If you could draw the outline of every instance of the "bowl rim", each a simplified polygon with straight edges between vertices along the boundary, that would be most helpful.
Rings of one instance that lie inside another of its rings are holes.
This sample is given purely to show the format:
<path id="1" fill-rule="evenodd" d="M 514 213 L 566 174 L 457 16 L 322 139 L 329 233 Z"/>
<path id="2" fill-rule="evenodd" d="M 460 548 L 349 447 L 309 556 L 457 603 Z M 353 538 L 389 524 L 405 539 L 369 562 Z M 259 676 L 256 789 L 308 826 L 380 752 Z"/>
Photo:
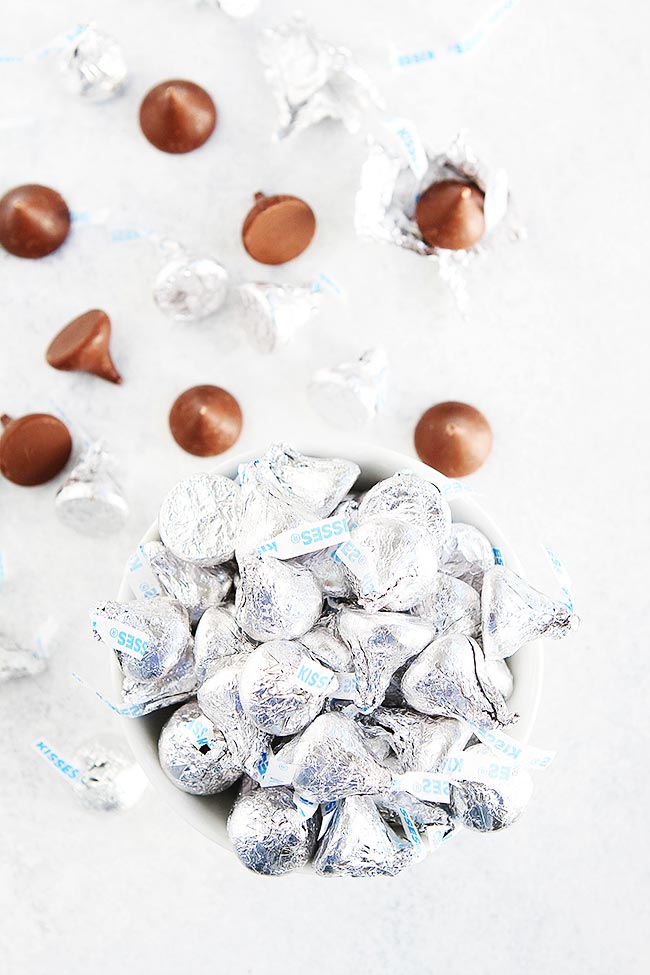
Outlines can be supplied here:
<path id="1" fill-rule="evenodd" d="M 153 720 L 161 725 L 161 714 L 166 720 L 172 708 L 159 710 L 138 718 L 126 718 L 123 724 L 125 737 L 138 763 L 144 771 L 152 787 L 183 819 L 213 842 L 235 855 L 227 836 L 226 825 L 227 816 L 221 810 L 225 797 L 235 793 L 237 786 L 217 796 L 192 796 L 180 790 L 167 778 L 158 761 L 157 743 L 153 746 L 150 728 Z M 316 457 L 344 457 L 357 463 L 361 469 L 361 481 L 364 474 L 364 466 L 377 465 L 395 472 L 408 470 L 435 484 L 445 493 L 452 485 L 459 486 L 459 493 L 447 498 L 452 509 L 460 507 L 477 515 L 481 530 L 503 553 L 505 563 L 525 580 L 526 574 L 519 559 L 504 533 L 472 492 L 456 481 L 416 459 L 398 451 L 362 442 L 343 441 L 341 450 L 333 449 L 330 443 L 300 443 L 291 447 L 303 454 Z M 535 640 L 521 648 L 508 662 L 514 662 L 514 658 L 524 653 L 528 668 L 526 709 L 509 733 L 522 743 L 529 740 L 539 709 L 543 685 L 543 641 Z M 262 455 L 260 450 L 248 450 L 217 462 L 210 472 L 235 477 L 240 466 Z M 117 597 L 119 601 L 128 602 L 134 599 L 125 566 Z M 116 656 L 111 657 L 111 681 L 121 700 L 122 675 Z M 136 545 L 159 538 L 157 518 Z M 474 523 L 466 515 L 453 520 Z M 300 870 L 312 873 L 308 864 Z"/>

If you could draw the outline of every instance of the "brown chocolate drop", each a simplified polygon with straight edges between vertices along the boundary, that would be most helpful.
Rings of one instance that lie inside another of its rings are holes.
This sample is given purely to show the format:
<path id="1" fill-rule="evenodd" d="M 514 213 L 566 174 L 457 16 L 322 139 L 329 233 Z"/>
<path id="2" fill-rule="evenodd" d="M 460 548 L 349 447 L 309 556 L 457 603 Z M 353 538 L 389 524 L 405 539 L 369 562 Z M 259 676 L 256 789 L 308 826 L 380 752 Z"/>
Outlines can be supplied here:
<path id="1" fill-rule="evenodd" d="M 65 466 L 70 456 L 72 448 L 72 439 L 66 426 L 56 417 L 46 414 L 30 414 L 14 420 L 4 414 L 0 420 L 5 429 L 0 438 L 0 472 L 9 480 L 16 484 L 24 486 L 33 486 L 43 484 L 55 477 Z"/>
<path id="2" fill-rule="evenodd" d="M 191 82 L 182 80 L 170 80 L 157 85 L 145 96 L 140 109 L 140 125 L 145 136 L 155 147 L 164 152 L 175 154 L 187 153 L 196 149 L 203 145 L 214 131 L 217 115 L 215 104 L 209 94 L 201 87 Z"/>
<path id="3" fill-rule="evenodd" d="M 315 215 L 307 203 L 296 197 L 288 195 L 265 196 L 258 192 L 255 196 L 256 203 L 247 215 L 242 228 L 242 239 L 245 247 L 251 257 L 264 264 L 273 265 L 282 264 L 295 258 L 305 250 L 314 236 L 316 225 Z"/>
<path id="4" fill-rule="evenodd" d="M 438 404 L 428 409 L 419 420 L 414 435 L 415 449 L 421 460 L 449 477 L 460 477 L 470 474 L 482 465 L 490 453 L 493 438 L 489 423 L 481 412 L 468 404 L 450 401 Z"/>
<path id="5" fill-rule="evenodd" d="M 188 389 L 177 398 L 172 407 L 169 418 L 170 429 L 175 440 L 187 452 L 197 456 L 213 456 L 221 453 L 230 448 L 238 439 L 242 426 L 242 412 L 236 399 L 224 389 L 210 385 L 200 385 Z"/>
<path id="6" fill-rule="evenodd" d="M 111 329 L 110 319 L 106 313 L 100 310 L 91 310 L 74 319 L 57 334 L 48 347 L 46 354 L 47 362 L 56 369 L 67 371 L 84 371 L 119 385 L 123 380 L 113 364 L 109 348 Z"/>
<path id="7" fill-rule="evenodd" d="M 432 185 L 422 195 L 416 205 L 415 218 L 423 238 L 429 246 L 453 250 L 467 249 L 477 243 L 485 233 L 485 222 L 483 208 L 484 194 L 473 185 L 453 180 L 445 180 Z"/>
<path id="8" fill-rule="evenodd" d="M 6 193 L 0 200 L 0 244 L 14 256 L 33 259 L 45 257 L 59 248 L 68 235 L 71 221 L 69 210 L 63 198 L 53 189 L 36 184 L 26 184 L 15 188 Z"/>

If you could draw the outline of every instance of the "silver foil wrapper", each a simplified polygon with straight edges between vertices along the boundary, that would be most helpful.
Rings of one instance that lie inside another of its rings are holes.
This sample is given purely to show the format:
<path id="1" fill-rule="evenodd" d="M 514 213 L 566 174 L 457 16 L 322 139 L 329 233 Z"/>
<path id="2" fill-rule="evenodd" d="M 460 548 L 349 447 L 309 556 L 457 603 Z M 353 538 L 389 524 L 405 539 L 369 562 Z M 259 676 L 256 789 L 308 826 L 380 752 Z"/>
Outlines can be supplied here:
<path id="1" fill-rule="evenodd" d="M 0 684 L 7 681 L 36 675 L 42 672 L 47 664 L 47 658 L 44 652 L 38 649 L 34 650 L 22 646 L 4 632 L 0 631 Z"/>
<path id="2" fill-rule="evenodd" d="M 294 337 L 313 317 L 318 310 L 323 296 L 311 286 L 282 285 L 273 283 L 251 282 L 237 287 L 235 294 L 239 305 L 241 317 L 241 324 L 248 339 L 255 348 L 264 353 L 271 353 L 281 346 L 288 344 Z"/>
<path id="3" fill-rule="evenodd" d="M 454 832 L 455 824 L 446 809 L 439 805 L 421 800 L 404 792 L 390 792 L 373 797 L 383 819 L 390 823 L 401 824 L 400 809 L 405 810 L 418 830 L 425 830 L 430 826 L 438 828 L 441 834 L 441 839 L 446 839 Z"/>
<path id="4" fill-rule="evenodd" d="M 325 598 L 336 601 L 349 601 L 355 598 L 342 563 L 334 556 L 335 548 L 328 548 L 319 550 L 297 558 L 294 564 L 301 565 L 310 571 L 318 583 Z"/>
<path id="5" fill-rule="evenodd" d="M 453 817 L 470 830 L 481 832 L 497 831 L 513 824 L 523 813 L 532 795 L 533 789 L 533 781 L 528 771 L 521 767 L 511 769 L 509 779 L 500 781 L 496 787 L 483 782 L 471 781 L 453 781 L 450 786 L 450 809 Z M 470 755 L 484 761 L 488 765 L 494 761 L 494 755 L 483 743 L 469 747 L 464 754 Z"/>
<path id="6" fill-rule="evenodd" d="M 73 787 L 76 796 L 84 806 L 101 811 L 112 811 L 125 810 L 135 805 L 143 795 L 147 785 L 146 776 L 125 746 L 119 739 L 104 735 L 96 738 L 84 744 L 73 757 L 73 765 L 79 769 L 79 776 L 74 780 Z"/>
<path id="7" fill-rule="evenodd" d="M 392 676 L 396 670 L 421 652 L 432 639 L 432 627 L 414 618 L 396 613 L 368 613 L 344 608 L 339 612 L 337 623 L 338 634 L 350 649 L 357 682 L 357 691 L 353 702 L 365 712 L 370 712 L 382 702 Z"/>
<path id="8" fill-rule="evenodd" d="M 239 683 L 244 665 L 248 657 L 247 652 L 223 658 L 215 667 L 211 674 L 198 689 L 197 699 L 200 709 L 222 732 L 233 760 L 243 769 L 255 768 L 268 747 L 269 736 L 260 731 L 244 712 L 239 695 Z"/>
<path id="9" fill-rule="evenodd" d="M 164 591 L 187 609 L 191 625 L 197 624 L 208 608 L 222 603 L 228 595 L 232 586 L 232 573 L 224 566 L 208 568 L 180 559 L 160 542 L 151 541 L 141 546 L 155 575 Z"/>
<path id="10" fill-rule="evenodd" d="M 360 555 L 354 562 L 354 568 L 344 563 L 344 571 L 354 595 L 361 606 L 369 610 L 389 610 L 397 612 L 407 611 L 422 601 L 436 583 L 438 563 L 435 544 L 431 536 L 418 527 L 390 517 L 373 517 L 361 522 L 351 533 L 351 543 Z"/>
<path id="11" fill-rule="evenodd" d="M 493 659 L 485 658 L 487 672 L 492 682 L 506 701 L 511 697 L 514 689 L 513 675 L 505 659 Z"/>
<path id="12" fill-rule="evenodd" d="M 368 795 L 384 791 L 390 787 L 391 773 L 378 763 L 366 746 L 363 735 L 352 719 L 340 713 L 331 712 L 317 717 L 301 735 L 295 750 L 293 785 L 300 794 L 320 803 L 356 795 Z"/>
<path id="13" fill-rule="evenodd" d="M 240 469 L 239 478 L 241 485 L 241 515 L 237 541 L 237 559 L 253 552 L 289 527 L 315 520 L 316 514 L 300 496 L 296 496 L 290 491 L 282 477 L 282 466 L 276 463 L 277 453 L 282 454 L 282 447 L 273 448 L 264 455 L 245 465 Z"/>
<path id="14" fill-rule="evenodd" d="M 494 553 L 492 545 L 486 537 L 474 526 L 462 523 L 452 523 L 449 536 L 443 546 L 440 556 L 440 571 L 470 585 L 480 594 L 484 576 L 494 565 Z"/>
<path id="15" fill-rule="evenodd" d="M 270 465 L 280 482 L 291 495 L 299 499 L 320 519 L 329 516 L 346 496 L 360 475 L 360 468 L 355 462 L 337 458 L 326 458 L 314 457 L 302 454 L 285 444 L 274 444 L 266 454 Z"/>
<path id="16" fill-rule="evenodd" d="M 276 639 L 292 640 L 299 638 L 316 624 L 322 610 L 322 593 L 316 580 L 307 568 L 267 556 L 254 555 L 240 560 L 240 583 L 236 595 L 236 619 L 243 631 L 254 640 L 261 642 Z"/>
<path id="17" fill-rule="evenodd" d="M 502 566 L 495 566 L 484 577 L 482 592 L 482 631 L 483 645 L 486 657 L 496 659 L 509 657 L 527 643 L 541 637 L 560 639 L 579 626 L 579 619 L 564 603 L 553 600 L 534 589 L 512 571 Z"/>
<path id="18" fill-rule="evenodd" d="M 306 647 L 313 656 L 336 673 L 347 673 L 353 670 L 353 660 L 351 650 L 343 640 L 339 638 L 333 630 L 336 624 L 331 625 L 318 625 L 299 639 L 300 643 Z"/>
<path id="19" fill-rule="evenodd" d="M 98 102 L 106 101 L 123 91 L 128 75 L 128 68 L 121 49 L 115 40 L 111 36 L 100 31 L 92 24 L 86 26 L 78 37 L 60 59 L 59 65 L 66 87 L 73 93 L 89 101 Z"/>
<path id="20" fill-rule="evenodd" d="M 320 369 L 313 376 L 308 387 L 308 396 L 313 407 L 325 421 L 336 427 L 344 429 L 353 429 L 367 424 L 374 419 L 383 406 L 386 398 L 388 371 L 388 357 L 382 348 L 365 351 L 357 360 L 342 363 L 334 367 Z"/>
<path id="21" fill-rule="evenodd" d="M 325 699 L 310 692 L 297 681 L 296 676 L 304 659 L 314 660 L 302 644 L 286 640 L 277 640 L 265 643 L 249 654 L 243 668 L 239 685 L 240 700 L 246 714 L 255 725 L 269 735 L 286 736 L 294 735 L 306 727 L 322 711 Z"/>
<path id="22" fill-rule="evenodd" d="M 212 795 L 223 791 L 233 785 L 241 775 L 241 769 L 231 755 L 223 733 L 203 713 L 195 701 L 191 701 L 177 709 L 164 725 L 159 738 L 158 751 L 161 767 L 172 783 L 182 790 L 193 795 Z"/>
<path id="23" fill-rule="evenodd" d="M 281 786 L 269 788 L 244 788 L 232 808 L 228 821 L 228 834 L 239 859 L 249 869 L 258 874 L 279 876 L 300 868 L 310 860 L 315 849 L 318 826 L 318 816 L 305 819 L 295 805 L 292 789 Z"/>
<path id="24" fill-rule="evenodd" d="M 228 561 L 234 556 L 236 534 L 240 511 L 240 487 L 229 478 L 217 474 L 199 473 L 185 478 L 176 484 L 163 501 L 159 516 L 159 530 L 163 543 L 180 559 L 209 567 Z"/>
<path id="25" fill-rule="evenodd" d="M 413 526 L 420 528 L 429 533 L 438 551 L 444 545 L 449 536 L 451 528 L 451 511 L 449 505 L 435 485 L 423 478 L 404 470 L 378 483 L 368 491 L 359 504 L 358 519 L 360 523 L 369 518 L 384 517 L 390 516 Z"/>
<path id="26" fill-rule="evenodd" d="M 434 639 L 453 633 L 461 633 L 474 638 L 481 637 L 481 610 L 480 597 L 474 588 L 453 577 L 439 572 L 435 586 L 422 602 L 413 607 L 412 613 L 430 623 L 434 629 Z"/>
<path id="27" fill-rule="evenodd" d="M 475 640 L 459 634 L 445 637 L 431 644 L 411 663 L 402 680 L 402 690 L 409 706 L 425 714 L 459 717 L 485 728 L 497 729 L 513 723 L 518 718 L 509 711 L 502 696 L 489 677 L 482 649 Z"/>
<path id="28" fill-rule="evenodd" d="M 216 665 L 225 657 L 253 651 L 254 645 L 243 632 L 234 618 L 231 607 L 213 606 L 206 611 L 201 618 L 195 633 L 194 651 L 197 680 L 200 685 L 211 675 Z"/>
<path id="29" fill-rule="evenodd" d="M 93 628 L 95 638 L 106 642 L 115 652 L 124 675 L 139 681 L 147 681 L 169 673 L 193 645 L 187 610 L 177 602 L 167 597 L 153 597 L 148 599 L 125 603 L 110 601 L 98 605 L 93 612 Z M 120 644 L 120 638 L 123 628 L 133 629 L 146 636 L 147 649 L 140 657 L 129 654 L 128 649 L 120 650 L 120 646 L 126 646 L 126 639 Z M 104 631 L 107 626 L 111 629 L 107 639 Z"/>
<path id="30" fill-rule="evenodd" d="M 373 800 L 363 796 L 351 796 L 340 802 L 332 820 L 315 854 L 313 863 L 316 873 L 323 875 L 344 875 L 356 877 L 394 876 L 411 863 L 414 855 L 413 847 L 395 833 L 382 819 Z"/>
<path id="31" fill-rule="evenodd" d="M 266 68 L 266 77 L 276 99 L 279 113 L 279 138 L 284 137 L 327 119 L 340 120 L 350 133 L 359 131 L 363 114 L 378 99 L 366 73 L 355 64 L 348 50 L 328 43 L 310 31 L 298 15 L 285 24 L 265 31 L 259 54 Z"/>
<path id="32" fill-rule="evenodd" d="M 80 533 L 92 536 L 103 536 L 120 530 L 128 517 L 129 509 L 120 489 L 111 472 L 111 464 L 109 456 L 101 444 L 95 443 L 87 448 L 58 492 L 55 499 L 55 511 L 60 520 Z"/>
<path id="33" fill-rule="evenodd" d="M 226 269 L 212 257 L 199 257 L 177 250 L 158 272 L 153 287 L 153 295 L 155 303 L 164 314 L 178 322 L 194 322 L 207 318 L 220 310 L 227 298 L 229 287 L 229 278 Z"/>
<path id="34" fill-rule="evenodd" d="M 376 710 L 369 719 L 389 732 L 389 743 L 395 759 L 389 764 L 401 773 L 410 771 L 437 772 L 446 756 L 454 749 L 461 749 L 467 742 L 471 734 L 465 723 L 455 718 L 423 715 L 407 709 L 381 707 Z"/>

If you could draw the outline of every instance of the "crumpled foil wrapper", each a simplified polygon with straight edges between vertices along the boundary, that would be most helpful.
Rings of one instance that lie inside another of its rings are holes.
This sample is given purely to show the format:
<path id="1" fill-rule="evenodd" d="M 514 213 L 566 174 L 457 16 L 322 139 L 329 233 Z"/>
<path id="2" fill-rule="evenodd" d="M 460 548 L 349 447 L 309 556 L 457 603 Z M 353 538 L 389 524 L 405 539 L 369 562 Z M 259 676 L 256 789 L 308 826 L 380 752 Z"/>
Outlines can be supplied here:
<path id="1" fill-rule="evenodd" d="M 206 318 L 218 312 L 224 304 L 229 292 L 229 274 L 221 264 L 211 257 L 199 257 L 185 253 L 181 248 L 176 248 L 170 259 L 160 269 L 155 279 L 153 287 L 153 298 L 159 309 L 167 316 L 178 322 L 195 322 Z"/>
<path id="2" fill-rule="evenodd" d="M 241 769 L 250 769 L 256 767 L 262 756 L 267 750 L 270 740 L 269 736 L 260 731 L 244 712 L 239 695 L 239 684 L 242 671 L 249 654 L 241 653 L 222 659 L 214 668 L 212 673 L 199 688 L 197 694 L 197 701 L 201 710 L 223 734 L 232 758 Z"/>
<path id="3" fill-rule="evenodd" d="M 432 625 L 434 630 L 434 640 L 453 633 L 461 633 L 474 638 L 481 637 L 481 604 L 479 594 L 470 586 L 455 577 L 438 573 L 436 585 L 422 602 L 413 607 L 411 612 L 418 617 L 424 619 Z"/>
<path id="4" fill-rule="evenodd" d="M 195 633 L 194 647 L 195 665 L 198 683 L 202 684 L 212 673 L 219 661 L 225 657 L 253 651 L 254 645 L 243 632 L 234 618 L 232 608 L 229 604 L 228 607 L 213 606 L 206 610 L 200 620 Z"/>
<path id="5" fill-rule="evenodd" d="M 177 483 L 166 496 L 161 507 L 159 517 L 159 531 L 163 542 L 179 559 L 209 567 L 228 561 L 234 556 L 236 534 L 240 513 L 240 487 L 232 480 L 219 474 L 199 473 L 185 478 Z"/>
<path id="6" fill-rule="evenodd" d="M 323 709 L 325 698 L 311 693 L 298 683 L 295 676 L 304 658 L 313 659 L 302 644 L 286 640 L 278 640 L 265 643 L 249 654 L 242 671 L 239 686 L 240 699 L 245 712 L 257 727 L 269 735 L 287 736 L 296 734 L 308 725 Z"/>
<path id="7" fill-rule="evenodd" d="M 487 832 L 496 831 L 511 825 L 522 815 L 532 795 L 533 789 L 533 781 L 528 771 L 521 767 L 512 768 L 509 780 L 499 780 L 498 787 L 475 781 L 453 781 L 450 785 L 450 809 L 453 817 L 468 829 L 479 832 Z M 488 765 L 494 761 L 494 755 L 486 745 L 478 744 L 467 749 L 464 754 L 480 757 Z"/>
<path id="8" fill-rule="evenodd" d="M 471 733 L 464 722 L 450 717 L 423 715 L 407 709 L 379 707 L 368 719 L 388 731 L 390 746 L 395 758 L 389 765 L 400 773 L 411 771 L 430 772 L 437 772 L 446 756 L 454 749 L 461 749 L 469 740 Z"/>
<path id="9" fill-rule="evenodd" d="M 153 541 L 142 544 L 142 548 L 156 577 L 167 594 L 187 608 L 191 625 L 196 624 L 202 617 L 207 609 L 221 603 L 227 598 L 232 586 L 232 575 L 226 566 L 207 568 L 180 559 L 176 556 L 160 542 Z"/>
<path id="10" fill-rule="evenodd" d="M 431 644 L 411 663 L 402 680 L 402 690 L 409 706 L 425 714 L 459 717 L 484 728 L 498 729 L 513 723 L 518 717 L 509 711 L 503 698 L 489 677 L 483 652 L 475 640 L 459 634 L 455 634 L 443 638 Z"/>
<path id="11" fill-rule="evenodd" d="M 88 101 L 99 102 L 106 101 L 123 91 L 128 75 L 128 68 L 121 49 L 115 39 L 97 29 L 93 24 L 86 26 L 60 60 L 59 65 L 66 87 L 73 93 Z"/>
<path id="12" fill-rule="evenodd" d="M 279 139 L 327 119 L 340 120 L 348 131 L 353 134 L 359 131 L 364 112 L 379 99 L 366 73 L 355 64 L 349 51 L 326 42 L 310 31 L 298 15 L 285 24 L 265 31 L 260 51 L 267 79 L 276 99 L 279 113 Z"/>
<path id="13" fill-rule="evenodd" d="M 73 789 L 76 796 L 84 806 L 101 811 L 125 810 L 135 805 L 143 795 L 147 785 L 146 776 L 122 742 L 113 736 L 102 735 L 82 745 L 73 759 L 73 765 L 79 769 L 80 775 L 73 781 Z"/>
<path id="14" fill-rule="evenodd" d="M 445 808 L 439 805 L 421 800 L 405 792 L 389 792 L 373 797 L 383 819 L 390 823 L 401 825 L 400 809 L 406 810 L 417 829 L 423 831 L 429 826 L 439 827 L 442 839 L 447 839 L 453 832 L 455 828 L 455 823 Z"/>
<path id="15" fill-rule="evenodd" d="M 343 608 L 338 615 L 337 626 L 339 636 L 350 648 L 357 685 L 354 703 L 365 712 L 370 712 L 382 702 L 393 674 L 396 670 L 421 652 L 432 640 L 432 627 L 414 618 L 396 613 L 369 613 Z"/>
<path id="16" fill-rule="evenodd" d="M 383 349 L 373 349 L 363 352 L 358 359 L 318 370 L 309 383 L 307 393 L 313 407 L 323 419 L 335 427 L 347 430 L 366 425 L 374 419 L 385 403 L 388 383 L 388 357 Z"/>
<path id="17" fill-rule="evenodd" d="M 516 223 L 507 189 L 507 176 L 503 170 L 490 171 L 468 145 L 465 132 L 460 132 L 446 150 L 434 155 L 422 147 L 426 160 L 426 169 L 411 165 L 412 161 L 397 141 L 384 145 L 376 141 L 371 144 L 368 157 L 362 168 L 360 183 L 355 205 L 355 228 L 361 237 L 398 246 L 433 260 L 442 279 L 447 283 L 461 308 L 467 304 L 465 272 L 472 262 L 489 248 L 501 229 L 505 228 L 511 238 L 524 237 L 526 232 Z M 487 231 L 481 241 L 468 250 L 447 250 L 429 246 L 423 239 L 415 219 L 415 210 L 418 198 L 432 185 L 443 180 L 457 180 L 475 184 L 485 194 L 484 207 Z M 412 131 L 408 136 L 411 144 L 420 138 Z"/>
<path id="18" fill-rule="evenodd" d="M 314 626 L 320 616 L 322 608 L 322 593 L 316 580 L 308 569 L 292 563 L 281 561 L 272 557 L 253 555 L 240 560 L 240 583 L 236 595 L 236 620 L 244 632 L 254 640 L 261 642 L 277 639 L 291 640 L 300 638 Z"/>
<path id="19" fill-rule="evenodd" d="M 21 645 L 4 632 L 0 631 L 0 684 L 6 681 L 34 676 L 42 672 L 47 666 L 47 655 L 39 649 L 34 650 Z"/>
<path id="20" fill-rule="evenodd" d="M 369 610 L 390 610 L 396 612 L 405 612 L 421 602 L 436 583 L 438 564 L 436 548 L 431 536 L 420 528 L 391 517 L 364 519 L 351 533 L 351 543 L 360 553 L 359 559 L 355 560 L 354 569 L 344 563 L 344 572 L 355 597 L 361 606 Z"/>
<path id="21" fill-rule="evenodd" d="M 514 689 L 514 681 L 512 673 L 505 659 L 489 659 L 487 657 L 485 661 L 487 672 L 492 682 L 506 701 L 511 697 Z"/>
<path id="22" fill-rule="evenodd" d="M 484 575 L 495 565 L 493 546 L 486 537 L 472 525 L 457 522 L 452 524 L 450 533 L 440 553 L 440 571 L 470 585 L 480 594 Z"/>
<path id="23" fill-rule="evenodd" d="M 343 640 L 338 637 L 334 631 L 336 624 L 336 617 L 333 617 L 331 625 L 322 624 L 317 626 L 300 638 L 300 643 L 306 647 L 313 656 L 336 673 L 349 673 L 353 668 L 353 657 L 350 649 Z"/>
<path id="24" fill-rule="evenodd" d="M 281 346 L 288 344 L 294 337 L 313 317 L 320 307 L 322 296 L 313 286 L 299 286 L 266 282 L 251 282 L 240 286 L 234 291 L 241 313 L 241 324 L 248 339 L 255 348 L 264 353 L 271 353 Z"/>
<path id="25" fill-rule="evenodd" d="M 163 726 L 158 743 L 158 751 L 161 767 L 170 780 L 181 790 L 193 795 L 212 795 L 223 791 L 233 785 L 241 775 L 241 768 L 234 760 L 229 750 L 223 733 L 203 713 L 195 701 L 191 701 L 177 709 Z"/>
<path id="26" fill-rule="evenodd" d="M 101 443 L 93 443 L 85 451 L 57 493 L 55 500 L 55 511 L 61 521 L 82 534 L 93 536 L 103 536 L 120 530 L 128 517 L 129 509 L 120 489 L 111 472 L 111 459 Z"/>
<path id="27" fill-rule="evenodd" d="M 370 518 L 387 517 L 395 518 L 407 524 L 421 528 L 430 535 L 438 551 L 442 548 L 449 536 L 451 528 L 451 511 L 449 505 L 435 484 L 405 470 L 377 483 L 367 492 L 359 504 L 358 519 L 360 523 Z"/>
<path id="28" fill-rule="evenodd" d="M 300 794 L 319 802 L 341 799 L 353 795 L 368 795 L 384 791 L 390 787 L 391 773 L 378 763 L 366 747 L 363 735 L 352 719 L 340 713 L 331 712 L 317 717 L 301 735 L 295 751 L 293 785 Z"/>
<path id="29" fill-rule="evenodd" d="M 232 808 L 228 821 L 228 834 L 239 859 L 249 869 L 258 874 L 279 876 L 300 868 L 310 860 L 315 849 L 319 820 L 317 815 L 306 820 L 295 806 L 292 789 L 282 786 L 269 788 L 244 788 Z"/>
<path id="30" fill-rule="evenodd" d="M 316 873 L 322 875 L 344 875 L 356 877 L 395 876 L 413 860 L 414 848 L 402 839 L 383 821 L 373 800 L 367 797 L 353 795 L 340 802 L 329 826 L 317 849 L 313 863 Z"/>
<path id="31" fill-rule="evenodd" d="M 138 658 L 114 648 L 123 674 L 139 681 L 147 681 L 167 675 L 187 652 L 192 650 L 193 642 L 190 630 L 187 610 L 177 602 L 167 597 L 157 597 L 124 603 L 116 601 L 108 601 L 97 606 L 93 611 L 94 621 L 104 620 L 115 624 L 114 629 L 118 632 L 121 624 L 145 633 L 148 639 L 147 653 Z M 94 639 L 102 640 L 100 633 L 93 627 Z"/>
<path id="32" fill-rule="evenodd" d="M 579 618 L 564 603 L 553 600 L 533 588 L 513 572 L 503 566 L 494 566 L 484 577 L 482 592 L 482 627 L 483 645 L 486 657 L 496 659 L 509 657 L 527 643 L 541 637 L 560 639 L 579 626 Z"/>
<path id="33" fill-rule="evenodd" d="M 294 564 L 303 566 L 310 571 L 318 583 L 325 598 L 335 601 L 349 601 L 354 599 L 354 594 L 350 585 L 342 563 L 333 555 L 337 549 L 333 548 L 323 549 L 301 556 L 294 560 Z"/>

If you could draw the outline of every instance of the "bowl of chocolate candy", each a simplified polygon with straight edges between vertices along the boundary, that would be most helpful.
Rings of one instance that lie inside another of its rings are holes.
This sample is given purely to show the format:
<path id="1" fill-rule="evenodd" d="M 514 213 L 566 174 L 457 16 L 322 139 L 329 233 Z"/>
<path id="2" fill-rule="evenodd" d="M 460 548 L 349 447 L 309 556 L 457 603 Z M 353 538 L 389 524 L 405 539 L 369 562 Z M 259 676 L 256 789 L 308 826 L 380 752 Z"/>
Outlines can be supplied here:
<path id="1" fill-rule="evenodd" d="M 541 637 L 562 638 L 578 621 L 569 608 L 528 586 L 514 550 L 473 495 L 430 467 L 391 450 L 361 445 L 344 460 L 275 443 L 264 453 L 247 454 L 181 480 L 163 500 L 158 518 L 129 560 L 118 597 L 94 608 L 94 635 L 111 649 L 115 682 L 126 714 L 126 738 L 155 789 L 192 825 L 256 873 L 270 875 L 309 870 L 321 875 L 392 876 L 467 830 L 490 833 L 515 823 L 532 795 L 532 772 L 548 763 L 550 755 L 528 744 L 541 693 L 543 662 Z"/>

